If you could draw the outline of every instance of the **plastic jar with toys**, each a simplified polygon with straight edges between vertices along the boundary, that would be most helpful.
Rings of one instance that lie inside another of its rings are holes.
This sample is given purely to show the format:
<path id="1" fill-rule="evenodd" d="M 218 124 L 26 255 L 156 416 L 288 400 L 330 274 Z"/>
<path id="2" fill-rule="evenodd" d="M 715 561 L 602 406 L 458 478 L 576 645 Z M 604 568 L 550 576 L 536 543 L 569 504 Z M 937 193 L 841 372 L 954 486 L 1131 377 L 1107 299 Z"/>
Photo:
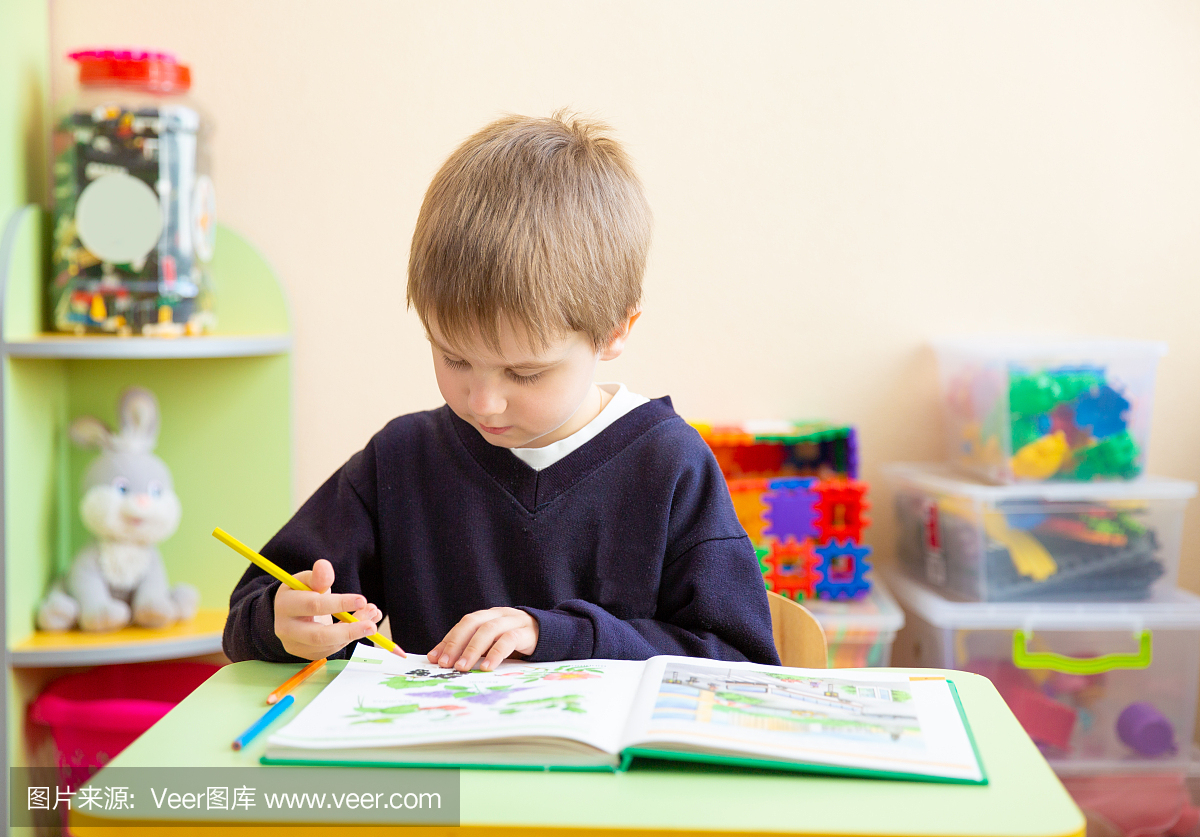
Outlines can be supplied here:
<path id="1" fill-rule="evenodd" d="M 107 49 L 73 52 L 68 56 L 78 65 L 78 90 L 57 105 L 53 153 L 53 250 L 49 297 L 51 325 L 57 331 L 169 337 L 204 333 L 216 325 L 206 263 L 212 258 L 215 236 L 215 195 L 210 175 L 208 141 L 212 123 L 190 97 L 191 70 L 169 53 Z"/>

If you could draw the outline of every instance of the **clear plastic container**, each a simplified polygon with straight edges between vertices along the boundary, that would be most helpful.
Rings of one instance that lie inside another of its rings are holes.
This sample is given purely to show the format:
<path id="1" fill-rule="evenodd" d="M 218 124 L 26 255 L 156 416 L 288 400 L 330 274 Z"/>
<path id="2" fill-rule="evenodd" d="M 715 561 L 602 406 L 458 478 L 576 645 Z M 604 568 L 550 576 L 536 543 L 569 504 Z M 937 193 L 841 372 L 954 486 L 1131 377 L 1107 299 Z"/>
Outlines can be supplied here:
<path id="1" fill-rule="evenodd" d="M 835 601 L 820 599 L 807 600 L 802 603 L 819 621 L 826 636 L 829 668 L 886 667 L 890 665 L 893 642 L 897 633 L 904 624 L 903 612 L 882 582 L 875 578 L 869 593 L 859 600 Z"/>
<path id="2" fill-rule="evenodd" d="M 1196 495 L 1197 484 L 1181 480 L 1150 476 L 1131 482 L 1054 483 L 1002 486 L 981 483 L 961 476 L 944 464 L 885 464 L 884 475 L 893 488 L 898 558 L 907 572 L 953 598 L 980 601 L 1073 600 L 1137 600 L 1174 587 L 1178 576 L 1184 512 L 1188 499 Z"/>
<path id="3" fill-rule="evenodd" d="M 1167 350 L 1162 342 L 1123 340 L 1041 340 L 1037 339 L 952 339 L 935 343 L 946 419 L 948 459 L 986 479 L 1004 483 L 1055 480 L 1083 481 L 1132 479 L 1143 472 L 1151 422 L 1155 373 L 1159 359 Z"/>
<path id="4" fill-rule="evenodd" d="M 198 334 L 210 330 L 215 322 L 206 263 L 212 258 L 215 235 L 215 194 L 210 176 L 208 141 L 212 123 L 189 96 L 191 70 L 167 53 L 101 50 L 71 53 L 79 68 L 79 91 L 56 105 L 53 159 L 54 187 L 54 226 L 49 308 L 52 329 L 66 332 L 156 336 Z"/>
<path id="5" fill-rule="evenodd" d="M 1200 597 L 1177 589 L 1164 591 L 1150 601 L 1134 603 L 966 603 L 949 601 L 925 586 L 893 573 L 886 580 L 906 612 L 906 622 L 894 645 L 894 664 L 971 671 L 988 676 L 1026 730 L 1059 774 L 1178 769 L 1190 764 L 1200 672 Z"/>

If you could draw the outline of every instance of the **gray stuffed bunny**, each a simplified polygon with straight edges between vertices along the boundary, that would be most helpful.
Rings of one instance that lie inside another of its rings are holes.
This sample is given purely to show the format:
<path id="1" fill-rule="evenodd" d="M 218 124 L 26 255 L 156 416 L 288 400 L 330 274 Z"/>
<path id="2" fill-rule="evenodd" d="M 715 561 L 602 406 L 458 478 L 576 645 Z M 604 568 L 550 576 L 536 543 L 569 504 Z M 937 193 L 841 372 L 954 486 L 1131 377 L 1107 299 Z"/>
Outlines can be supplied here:
<path id="1" fill-rule="evenodd" d="M 67 630 L 76 626 L 88 631 L 116 630 L 131 623 L 147 627 L 163 627 L 194 616 L 200 599 L 197 589 L 184 583 L 169 587 L 164 564 L 156 545 L 171 536 L 179 525 L 181 510 L 167 465 L 153 453 L 159 431 L 159 408 L 155 396 L 146 389 L 131 387 L 122 394 L 119 404 L 120 430 L 115 434 L 98 419 L 86 415 L 72 422 L 69 435 L 76 444 L 102 451 L 83 476 L 82 522 L 97 539 L 79 551 L 68 574 L 54 585 L 39 607 L 36 624 L 43 630 Z"/>

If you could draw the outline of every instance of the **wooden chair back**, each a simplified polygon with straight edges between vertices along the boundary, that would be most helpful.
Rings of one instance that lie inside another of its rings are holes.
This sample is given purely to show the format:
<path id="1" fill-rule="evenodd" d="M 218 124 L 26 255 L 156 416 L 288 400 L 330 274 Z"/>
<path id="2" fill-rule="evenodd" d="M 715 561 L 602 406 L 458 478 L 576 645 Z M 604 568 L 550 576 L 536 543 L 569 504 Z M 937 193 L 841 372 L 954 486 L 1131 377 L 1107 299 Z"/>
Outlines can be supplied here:
<path id="1" fill-rule="evenodd" d="M 782 666 L 822 669 L 827 667 L 827 651 L 825 633 L 815 616 L 799 603 L 768 590 L 767 594 L 769 602 L 774 640 Z"/>

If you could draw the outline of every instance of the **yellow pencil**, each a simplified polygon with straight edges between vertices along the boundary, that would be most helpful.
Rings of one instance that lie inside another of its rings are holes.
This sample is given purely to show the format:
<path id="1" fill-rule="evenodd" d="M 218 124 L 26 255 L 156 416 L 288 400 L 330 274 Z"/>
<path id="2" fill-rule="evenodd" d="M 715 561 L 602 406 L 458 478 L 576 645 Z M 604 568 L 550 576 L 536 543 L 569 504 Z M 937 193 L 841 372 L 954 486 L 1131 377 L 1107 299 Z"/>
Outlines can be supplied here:
<path id="1" fill-rule="evenodd" d="M 275 578 L 293 589 L 313 592 L 311 588 L 218 527 L 214 529 L 212 535 Z M 403 657 L 408 656 L 394 642 L 378 633 L 365 637 L 377 645 Z M 343 622 L 359 622 L 354 616 L 345 612 L 333 613 L 334 617 Z"/>
<path id="2" fill-rule="evenodd" d="M 265 702 L 270 705 L 275 703 L 322 667 L 326 662 L 326 658 L 321 658 L 310 663 L 270 693 Z"/>

